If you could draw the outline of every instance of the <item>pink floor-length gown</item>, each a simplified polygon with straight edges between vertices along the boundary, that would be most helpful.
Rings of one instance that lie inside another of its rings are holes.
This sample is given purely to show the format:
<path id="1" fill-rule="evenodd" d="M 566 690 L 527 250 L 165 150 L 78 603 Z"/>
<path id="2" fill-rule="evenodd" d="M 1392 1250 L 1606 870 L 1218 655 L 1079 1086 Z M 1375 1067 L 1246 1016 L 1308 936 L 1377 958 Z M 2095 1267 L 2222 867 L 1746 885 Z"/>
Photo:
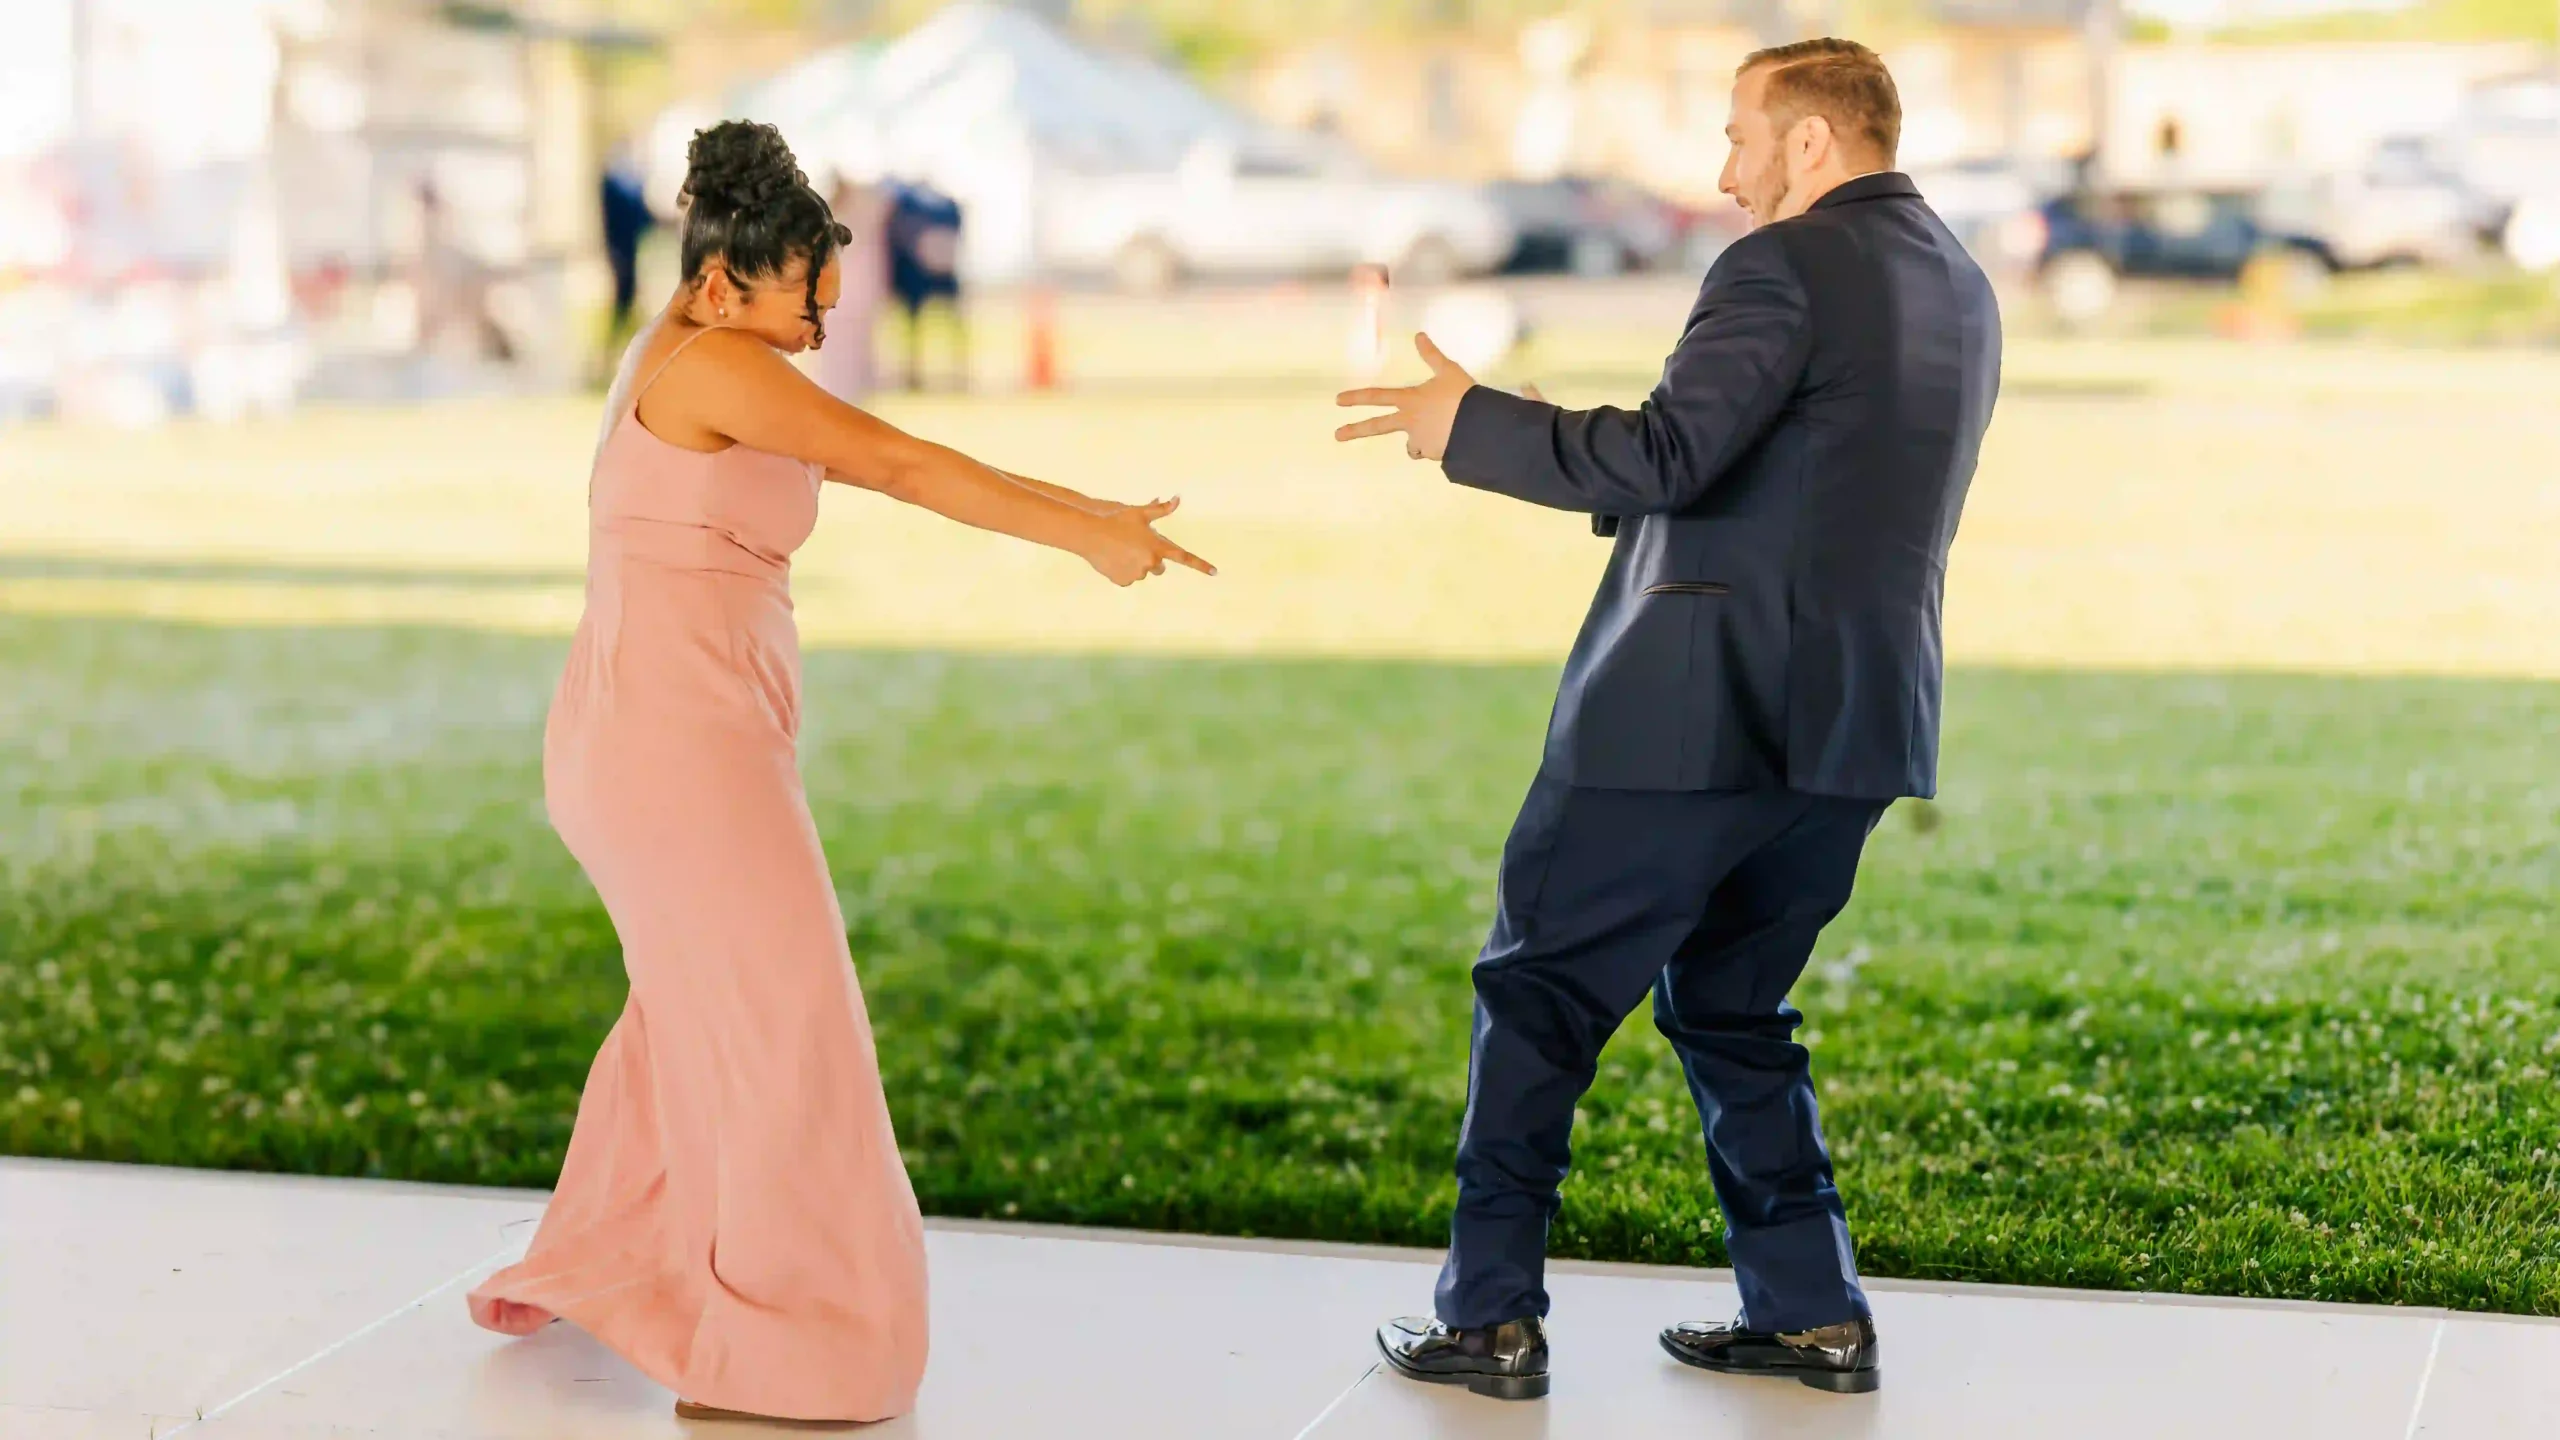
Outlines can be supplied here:
<path id="1" fill-rule="evenodd" d="M 839 197 L 836 218 L 847 227 L 852 239 L 840 248 L 840 296 L 825 318 L 826 339 L 813 360 L 813 379 L 837 398 L 856 406 L 867 405 L 879 386 L 876 352 L 877 318 L 890 290 L 886 224 L 887 201 L 875 187 L 851 187 Z"/>
<path id="2" fill-rule="evenodd" d="M 621 940 L 631 994 L 590 1072 L 557 1189 L 526 1257 L 473 1290 L 469 1312 L 480 1326 L 521 1336 L 561 1317 L 582 1327 L 683 1400 L 800 1420 L 877 1420 L 911 1408 L 927 1358 L 927 1293 L 922 1222 L 893 1134 L 841 915 L 796 764 L 801 667 L 788 583 L 789 557 L 815 527 L 819 469 L 741 446 L 704 454 L 664 443 L 639 424 L 628 360 L 593 466 L 587 603 L 545 730 L 544 780 L 550 819 L 599 892 Z"/>

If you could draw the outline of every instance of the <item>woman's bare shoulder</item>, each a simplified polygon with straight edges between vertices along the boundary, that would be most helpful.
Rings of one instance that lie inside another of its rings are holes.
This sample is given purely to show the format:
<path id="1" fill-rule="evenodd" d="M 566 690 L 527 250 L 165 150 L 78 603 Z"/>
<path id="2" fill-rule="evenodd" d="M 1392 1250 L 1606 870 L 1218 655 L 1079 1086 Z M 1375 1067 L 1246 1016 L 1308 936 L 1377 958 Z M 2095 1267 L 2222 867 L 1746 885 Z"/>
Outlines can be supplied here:
<path id="1" fill-rule="evenodd" d="M 665 342 L 661 355 L 647 357 L 637 404 L 643 424 L 672 442 L 692 448 L 712 449 L 715 437 L 805 459 L 816 458 L 805 451 L 826 395 L 808 382 L 782 353 L 750 333 L 721 327 L 688 329 L 688 334 Z"/>
<path id="2" fill-rule="evenodd" d="M 683 404 L 689 396 L 714 401 L 735 393 L 740 382 L 770 382 L 775 367 L 789 368 L 788 362 L 766 343 L 742 331 L 719 327 L 707 328 L 670 324 L 644 348 L 632 369 L 639 391 Z"/>

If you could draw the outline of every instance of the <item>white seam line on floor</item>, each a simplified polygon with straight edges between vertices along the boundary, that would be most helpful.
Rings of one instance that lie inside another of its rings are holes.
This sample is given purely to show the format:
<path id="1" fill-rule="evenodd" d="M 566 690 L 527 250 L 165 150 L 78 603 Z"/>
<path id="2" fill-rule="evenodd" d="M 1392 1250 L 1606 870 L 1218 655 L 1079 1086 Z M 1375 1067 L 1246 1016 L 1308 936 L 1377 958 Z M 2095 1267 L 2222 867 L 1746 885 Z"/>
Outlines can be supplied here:
<path id="1" fill-rule="evenodd" d="M 2428 1355 L 2419 1379 L 2408 1422 L 2404 1434 L 2404 1440 L 2413 1440 L 2418 1434 L 2431 1381 L 2440 1355 L 2441 1345 L 2448 1321 L 2440 1318 L 2433 1327 Z"/>
<path id="2" fill-rule="evenodd" d="M 1379 1363 L 1374 1362 L 1351 1385 L 1338 1395 L 1311 1421 L 1298 1433 L 1294 1440 L 1306 1440 L 1369 1379 L 1379 1371 Z"/>
<path id="3" fill-rule="evenodd" d="M 211 1409 L 205 1410 L 161 1436 L 159 1440 L 170 1440 L 203 1423 L 214 1420 L 266 1390 L 333 1355 L 426 1304 L 460 1282 L 517 1252 L 512 1244 L 485 1257 L 418 1296 Z"/>

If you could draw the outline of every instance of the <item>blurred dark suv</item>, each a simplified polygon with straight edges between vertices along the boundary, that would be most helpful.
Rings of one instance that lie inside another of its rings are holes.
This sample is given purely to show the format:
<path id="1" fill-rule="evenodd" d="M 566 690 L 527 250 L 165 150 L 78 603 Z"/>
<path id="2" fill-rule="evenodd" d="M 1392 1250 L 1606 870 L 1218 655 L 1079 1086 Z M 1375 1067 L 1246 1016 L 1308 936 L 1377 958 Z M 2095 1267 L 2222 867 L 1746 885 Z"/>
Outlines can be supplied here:
<path id="1" fill-rule="evenodd" d="M 2312 234 L 2268 225 L 2261 217 L 2258 197 L 2251 192 L 2078 190 L 2049 200 L 2038 211 L 2044 233 L 2037 273 L 2047 294 L 2068 318 L 2090 318 L 2111 304 L 2120 277 L 2157 277 L 2230 281 L 2263 254 L 2305 282 L 2320 280 L 2339 267 L 2327 244 Z"/>
<path id="2" fill-rule="evenodd" d="M 1501 181 L 1488 186 L 1487 194 L 1510 221 L 1518 240 L 1505 268 L 1514 273 L 1563 272 L 1586 277 L 1613 275 L 1626 271 L 1671 269 L 1702 273 L 1721 249 L 1746 228 L 1740 211 L 1722 203 L 1709 212 L 1692 209 L 1630 182 L 1603 177 L 1567 176 L 1541 181 Z"/>

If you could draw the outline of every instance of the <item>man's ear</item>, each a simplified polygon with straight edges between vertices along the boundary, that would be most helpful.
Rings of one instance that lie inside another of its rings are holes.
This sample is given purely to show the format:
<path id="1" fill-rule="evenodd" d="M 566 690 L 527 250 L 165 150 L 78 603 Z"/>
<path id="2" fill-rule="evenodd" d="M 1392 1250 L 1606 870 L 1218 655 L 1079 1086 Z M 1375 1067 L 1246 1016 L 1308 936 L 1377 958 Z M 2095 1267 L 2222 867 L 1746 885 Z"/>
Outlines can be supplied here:
<path id="1" fill-rule="evenodd" d="M 1836 147 L 1837 138 L 1827 118 L 1817 114 L 1808 116 L 1799 123 L 1798 144 L 1808 168 L 1818 166 Z"/>

